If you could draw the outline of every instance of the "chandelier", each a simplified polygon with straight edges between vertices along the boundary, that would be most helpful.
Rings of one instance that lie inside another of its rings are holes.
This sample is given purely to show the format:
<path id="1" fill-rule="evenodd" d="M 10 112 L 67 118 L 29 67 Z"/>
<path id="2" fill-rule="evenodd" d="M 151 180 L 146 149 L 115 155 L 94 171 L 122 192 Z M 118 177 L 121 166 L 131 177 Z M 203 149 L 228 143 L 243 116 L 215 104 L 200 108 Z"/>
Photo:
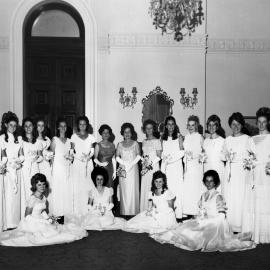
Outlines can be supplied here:
<path id="1" fill-rule="evenodd" d="M 188 34 L 189 36 L 194 32 L 196 27 L 200 24 L 202 24 L 202 20 L 204 19 L 204 15 L 201 0 L 150 0 L 150 8 L 149 12 L 153 20 L 153 25 L 155 25 L 155 28 L 161 28 L 162 34 L 166 33 L 170 34 L 174 33 L 174 38 L 176 41 L 180 41 Z"/>

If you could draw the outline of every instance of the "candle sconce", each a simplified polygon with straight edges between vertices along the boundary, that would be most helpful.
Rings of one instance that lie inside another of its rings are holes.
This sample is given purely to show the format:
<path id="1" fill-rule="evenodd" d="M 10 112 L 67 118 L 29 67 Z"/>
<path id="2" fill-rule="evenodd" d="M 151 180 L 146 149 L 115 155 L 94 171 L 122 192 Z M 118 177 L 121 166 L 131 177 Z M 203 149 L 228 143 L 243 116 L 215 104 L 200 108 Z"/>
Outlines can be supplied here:
<path id="1" fill-rule="evenodd" d="M 123 106 L 123 108 L 129 107 L 134 108 L 134 104 L 138 103 L 137 102 L 137 96 L 136 98 L 137 92 L 137 88 L 135 87 L 133 87 L 131 92 L 132 94 L 133 95 L 127 94 L 129 93 L 125 94 L 125 91 L 123 87 L 121 87 L 119 91 L 120 98 L 119 101 Z"/>
<path id="2" fill-rule="evenodd" d="M 198 92 L 197 88 L 193 88 L 192 95 L 193 93 L 193 97 L 189 96 L 189 94 L 186 95 L 186 93 L 185 88 L 181 88 L 180 92 L 181 98 L 180 97 L 180 102 L 183 106 L 185 110 L 185 108 L 190 108 L 194 109 L 194 107 L 198 102 L 198 97 L 197 99 Z"/>

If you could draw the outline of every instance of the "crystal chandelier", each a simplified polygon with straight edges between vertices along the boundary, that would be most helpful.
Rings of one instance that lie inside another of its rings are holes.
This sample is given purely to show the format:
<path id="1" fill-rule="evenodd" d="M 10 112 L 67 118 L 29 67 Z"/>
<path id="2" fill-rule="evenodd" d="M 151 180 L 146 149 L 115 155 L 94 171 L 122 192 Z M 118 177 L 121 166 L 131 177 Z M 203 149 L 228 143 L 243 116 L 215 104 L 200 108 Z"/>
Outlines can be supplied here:
<path id="1" fill-rule="evenodd" d="M 150 8 L 149 13 L 153 19 L 153 23 L 156 29 L 161 27 L 162 34 L 167 33 L 171 34 L 174 33 L 174 38 L 176 41 L 180 41 L 188 34 L 189 36 L 194 32 L 196 27 L 201 24 L 204 17 L 202 5 L 202 0 L 150 0 Z"/>

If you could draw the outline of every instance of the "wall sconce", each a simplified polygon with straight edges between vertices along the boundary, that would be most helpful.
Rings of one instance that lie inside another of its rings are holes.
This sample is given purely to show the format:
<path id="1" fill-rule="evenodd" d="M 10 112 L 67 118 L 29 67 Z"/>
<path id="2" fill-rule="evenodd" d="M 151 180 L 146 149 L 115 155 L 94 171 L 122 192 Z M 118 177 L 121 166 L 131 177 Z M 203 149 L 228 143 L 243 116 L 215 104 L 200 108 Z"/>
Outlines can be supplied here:
<path id="1" fill-rule="evenodd" d="M 198 102 L 198 97 L 197 99 L 198 92 L 197 88 L 193 88 L 192 95 L 193 93 L 193 97 L 190 97 L 188 93 L 186 96 L 186 93 L 185 88 L 181 88 L 180 93 L 181 97 L 180 102 L 183 106 L 185 110 L 185 108 L 190 108 L 194 109 L 194 107 Z"/>
<path id="2" fill-rule="evenodd" d="M 134 104 L 136 104 L 137 100 L 137 96 L 136 98 L 137 92 L 137 88 L 135 87 L 132 88 L 132 95 L 127 94 L 126 95 L 123 87 L 121 87 L 119 91 L 120 97 L 119 101 L 123 106 L 123 108 L 130 107 L 134 108 Z"/>

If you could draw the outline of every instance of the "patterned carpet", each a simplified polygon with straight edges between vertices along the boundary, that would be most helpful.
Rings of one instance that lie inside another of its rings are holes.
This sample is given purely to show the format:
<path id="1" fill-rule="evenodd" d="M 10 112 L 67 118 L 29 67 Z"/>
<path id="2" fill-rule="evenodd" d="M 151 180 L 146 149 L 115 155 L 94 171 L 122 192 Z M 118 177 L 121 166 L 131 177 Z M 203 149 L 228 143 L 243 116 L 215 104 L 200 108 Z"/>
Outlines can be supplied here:
<path id="1" fill-rule="evenodd" d="M 131 269 L 142 270 L 140 269 L 155 270 L 163 269 L 170 270 L 203 269 L 207 270 L 214 269 L 224 269 L 228 270 L 235 269 L 253 270 L 270 269 L 270 245 L 260 245 L 254 250 L 232 253 L 212 253 L 190 252 L 179 249 L 169 245 L 161 245 L 150 238 L 145 234 L 135 234 L 119 231 L 105 231 L 101 232 L 89 231 L 89 236 L 82 240 L 70 244 L 40 247 L 20 248 L 4 247 L 0 247 L 0 270 L 10 269 L 29 270 L 52 270 L 56 269 L 105 270 L 127 270 Z"/>

